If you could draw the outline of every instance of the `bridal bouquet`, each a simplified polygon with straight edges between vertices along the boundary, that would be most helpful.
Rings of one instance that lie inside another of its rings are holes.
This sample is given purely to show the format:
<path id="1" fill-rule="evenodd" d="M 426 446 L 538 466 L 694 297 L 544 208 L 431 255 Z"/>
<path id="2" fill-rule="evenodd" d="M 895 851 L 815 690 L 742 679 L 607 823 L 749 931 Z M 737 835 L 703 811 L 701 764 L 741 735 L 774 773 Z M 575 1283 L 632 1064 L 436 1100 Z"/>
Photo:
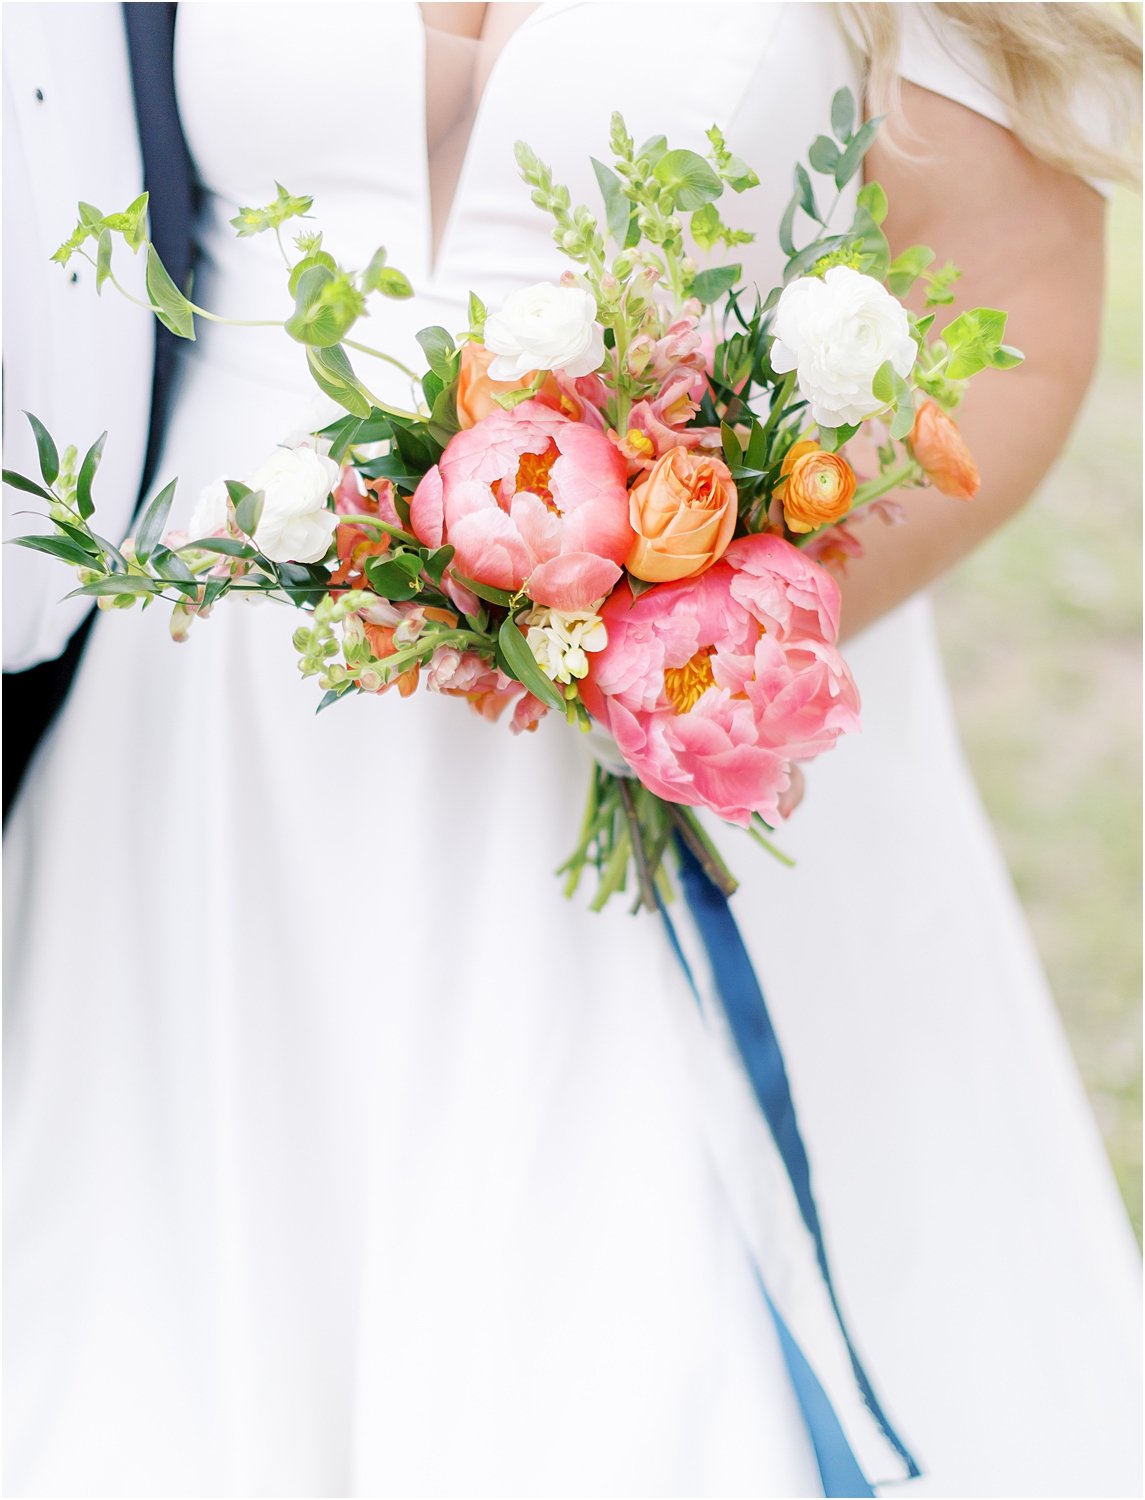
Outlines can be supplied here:
<path id="1" fill-rule="evenodd" d="M 743 287 L 733 252 L 754 236 L 726 222 L 716 204 L 759 183 L 713 127 L 707 157 L 655 137 L 638 146 L 615 114 L 609 165 L 593 160 L 604 216 L 577 205 L 526 144 L 517 146 L 519 171 L 572 266 L 557 283 L 526 287 L 490 311 L 472 294 L 465 329 L 426 328 L 417 336 L 428 367 L 423 373 L 351 337 L 373 297 L 408 298 L 413 288 L 380 248 L 364 270 L 347 270 L 308 228 L 286 250 L 281 226 L 308 215 L 313 200 L 287 193 L 232 220 L 240 237 L 271 231 L 282 245 L 291 310 L 281 326 L 302 349 L 315 382 L 346 414 L 300 446 L 279 448 L 256 472 L 204 491 L 186 534 L 167 531 L 174 482 L 156 496 L 119 547 L 93 530 L 92 487 L 104 440 L 64 455 L 34 416 L 42 482 L 6 472 L 4 480 L 47 501 L 54 534 L 19 539 L 79 569 L 81 592 L 108 609 L 167 599 L 177 640 L 228 595 L 254 592 L 290 603 L 303 613 L 293 638 L 303 676 L 317 678 L 323 708 L 353 694 L 424 690 L 461 697 L 482 716 L 527 731 L 552 712 L 589 734 L 597 756 L 581 836 L 565 868 L 571 892 L 587 864 L 597 870 L 596 908 L 635 878 L 637 902 L 653 909 L 667 892 L 664 853 L 679 837 L 726 894 L 735 884 L 695 810 L 707 809 L 762 841 L 800 799 L 800 767 L 858 724 L 859 694 L 837 645 L 840 592 L 829 570 L 862 553 L 860 519 L 902 520 L 890 491 L 921 484 L 969 500 L 979 479 L 952 417 L 969 376 L 1021 360 L 1003 341 L 1005 313 L 976 308 L 934 330 L 935 309 L 953 300 L 954 266 L 931 271 L 933 252 L 915 246 L 892 260 L 881 226 L 888 202 L 877 182 L 862 186 L 850 225 L 833 230 L 832 217 L 879 124 L 856 124 L 853 98 L 844 88 L 833 99 L 830 134 L 814 140 L 779 228 L 784 284 L 765 293 Z M 175 334 L 192 340 L 201 310 L 174 285 L 146 236 L 146 195 L 108 217 L 87 203 L 56 260 L 85 255 L 113 286 L 116 243 L 146 252 L 146 305 Z M 407 410 L 377 398 L 351 363 L 350 352 L 403 369 L 415 394 Z M 922 277 L 925 313 L 909 313 L 899 300 Z M 822 181 L 835 200 L 822 212 Z"/>

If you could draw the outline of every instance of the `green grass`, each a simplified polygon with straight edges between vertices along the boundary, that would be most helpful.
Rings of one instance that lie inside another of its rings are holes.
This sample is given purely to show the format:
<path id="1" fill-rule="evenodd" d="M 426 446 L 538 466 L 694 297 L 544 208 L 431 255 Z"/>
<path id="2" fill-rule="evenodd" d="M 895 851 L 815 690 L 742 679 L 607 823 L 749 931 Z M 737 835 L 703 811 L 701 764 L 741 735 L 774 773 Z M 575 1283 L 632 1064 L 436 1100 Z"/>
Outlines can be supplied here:
<path id="1" fill-rule="evenodd" d="M 1066 451 L 1034 500 L 934 591 L 940 631 L 965 746 L 1019 890 L 1139 1239 L 1142 1225 L 1141 1132 L 1141 416 L 1141 206 L 1135 195 L 1117 193 L 1111 211 L 1106 316 L 1100 369 Z"/>

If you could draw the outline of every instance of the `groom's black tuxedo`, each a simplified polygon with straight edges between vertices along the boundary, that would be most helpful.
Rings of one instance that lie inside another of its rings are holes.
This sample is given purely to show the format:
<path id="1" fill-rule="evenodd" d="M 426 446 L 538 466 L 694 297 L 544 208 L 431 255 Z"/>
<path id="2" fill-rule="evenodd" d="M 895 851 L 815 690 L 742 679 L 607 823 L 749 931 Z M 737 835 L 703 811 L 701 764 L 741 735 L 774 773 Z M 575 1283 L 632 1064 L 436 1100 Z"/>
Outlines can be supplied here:
<path id="1" fill-rule="evenodd" d="M 173 56 L 176 4 L 131 0 L 122 6 L 127 39 L 145 183 L 148 190 L 151 238 L 177 286 L 186 286 L 192 273 L 194 254 L 195 188 L 193 169 L 180 124 L 175 97 Z M 88 639 L 94 615 L 89 615 L 58 658 L 21 672 L 4 674 L 5 739 L 3 789 L 5 817 L 33 752 L 64 701 Z M 157 325 L 151 417 L 140 499 L 150 487 L 165 427 L 177 339 L 164 328 Z"/>

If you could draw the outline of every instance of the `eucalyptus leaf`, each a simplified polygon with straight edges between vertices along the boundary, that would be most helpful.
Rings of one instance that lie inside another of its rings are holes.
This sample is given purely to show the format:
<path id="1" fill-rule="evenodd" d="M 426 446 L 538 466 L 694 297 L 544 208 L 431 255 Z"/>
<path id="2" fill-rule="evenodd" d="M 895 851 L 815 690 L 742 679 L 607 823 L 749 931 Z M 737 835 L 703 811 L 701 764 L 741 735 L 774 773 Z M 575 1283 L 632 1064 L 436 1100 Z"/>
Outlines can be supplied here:
<path id="1" fill-rule="evenodd" d="M 512 674 L 534 697 L 562 714 L 565 708 L 565 701 L 550 679 L 543 673 L 514 618 L 510 615 L 503 623 L 498 634 L 498 646 Z"/>
<path id="2" fill-rule="evenodd" d="M 866 121 L 859 129 L 840 156 L 834 171 L 834 179 L 837 187 L 841 188 L 847 184 L 858 170 L 867 151 L 877 135 L 883 117 L 879 116 Z"/>
<path id="3" fill-rule="evenodd" d="M 800 164 L 796 164 L 794 171 L 795 189 L 798 199 L 805 213 L 818 222 L 822 223 L 809 176 L 805 168 Z"/>
<path id="4" fill-rule="evenodd" d="M 44 424 L 32 413 L 25 411 L 24 413 L 32 429 L 37 447 L 39 465 L 42 477 L 46 485 L 52 486 L 59 475 L 59 459 L 56 444 Z"/>
<path id="5" fill-rule="evenodd" d="M 827 175 L 832 175 L 841 153 L 838 146 L 827 136 L 819 135 L 808 150 L 808 159 L 811 166 L 816 172 Z"/>
<path id="6" fill-rule="evenodd" d="M 148 296 L 155 315 L 164 326 L 177 336 L 193 341 L 195 337 L 193 312 L 189 303 L 171 279 L 153 245 L 149 243 L 147 249 L 147 258 L 145 279 Z"/>
<path id="7" fill-rule="evenodd" d="M 843 86 L 834 94 L 831 105 L 831 119 L 832 129 L 839 140 L 845 144 L 849 142 L 855 116 L 855 100 L 849 88 Z"/>
<path id="8" fill-rule="evenodd" d="M 690 288 L 690 293 L 705 306 L 710 305 L 727 292 L 741 279 L 742 267 L 737 264 L 706 269 L 697 273 Z"/>
<path id="9" fill-rule="evenodd" d="M 77 479 L 76 496 L 76 507 L 81 519 L 86 520 L 94 513 L 94 504 L 92 496 L 92 486 L 108 435 L 106 431 L 91 445 L 82 462 Z"/>
<path id="10" fill-rule="evenodd" d="M 795 214 L 798 207 L 798 197 L 792 197 L 781 219 L 778 230 L 779 243 L 784 253 L 790 257 L 796 253 L 793 237 L 793 229 Z"/>

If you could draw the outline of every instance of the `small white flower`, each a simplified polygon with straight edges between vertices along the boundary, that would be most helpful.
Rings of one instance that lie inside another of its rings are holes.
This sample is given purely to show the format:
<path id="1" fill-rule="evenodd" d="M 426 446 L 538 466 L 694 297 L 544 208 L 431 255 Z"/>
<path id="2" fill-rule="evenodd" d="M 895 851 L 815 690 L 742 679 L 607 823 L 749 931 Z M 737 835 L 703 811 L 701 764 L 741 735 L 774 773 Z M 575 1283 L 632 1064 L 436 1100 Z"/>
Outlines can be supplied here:
<path id="1" fill-rule="evenodd" d="M 253 539 L 261 551 L 273 561 L 308 563 L 319 561 L 324 555 L 338 523 L 338 517 L 326 508 L 327 497 L 338 480 L 339 465 L 308 447 L 280 448 L 246 479 L 249 489 L 263 491 L 263 508 Z"/>
<path id="2" fill-rule="evenodd" d="M 776 307 L 771 363 L 777 374 L 796 370 L 800 394 L 809 402 L 813 421 L 829 428 L 858 423 L 884 406 L 872 393 L 872 381 L 880 366 L 889 359 L 899 375 L 905 378 L 914 366 L 917 352 L 904 308 L 878 280 L 843 265 L 830 268 L 823 278 L 807 275 L 786 286 Z"/>
<path id="3" fill-rule="evenodd" d="M 518 380 L 534 370 L 560 370 L 575 378 L 595 372 L 604 360 L 603 330 L 596 320 L 597 307 L 593 295 L 583 288 L 540 283 L 510 294 L 498 313 L 487 316 L 484 333 L 485 346 L 497 356 L 489 366 L 489 376 L 496 380 Z"/>
<path id="4" fill-rule="evenodd" d="M 190 540 L 203 539 L 225 529 L 228 521 L 228 493 L 223 479 L 219 478 L 201 490 L 188 525 Z"/>
<path id="5" fill-rule="evenodd" d="M 572 612 L 536 606 L 521 617 L 528 627 L 527 642 L 542 671 L 553 681 L 565 684 L 584 677 L 589 669 L 586 653 L 602 651 L 607 644 L 607 629 L 595 610 Z"/>

